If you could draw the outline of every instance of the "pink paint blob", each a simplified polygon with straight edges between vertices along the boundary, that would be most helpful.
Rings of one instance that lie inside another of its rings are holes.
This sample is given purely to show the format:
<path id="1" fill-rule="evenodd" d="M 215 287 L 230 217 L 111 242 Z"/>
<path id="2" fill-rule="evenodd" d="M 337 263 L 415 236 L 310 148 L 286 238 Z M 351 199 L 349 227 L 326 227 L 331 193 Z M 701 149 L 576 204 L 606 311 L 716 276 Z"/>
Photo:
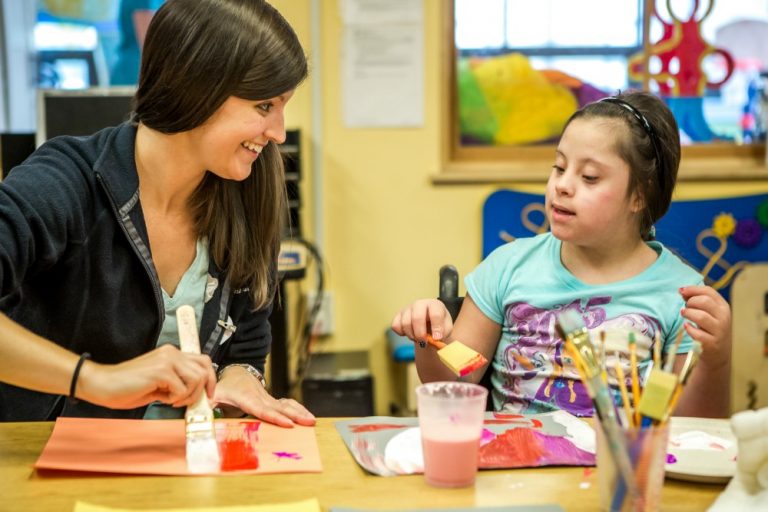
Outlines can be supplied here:
<path id="1" fill-rule="evenodd" d="M 496 438 L 496 434 L 492 431 L 486 428 L 483 428 L 481 435 L 480 442 L 481 446 L 488 443 L 492 441 Z"/>
<path id="2" fill-rule="evenodd" d="M 280 451 L 282 452 L 273 452 L 273 455 L 275 455 L 279 461 L 281 459 L 302 460 L 302 456 L 300 454 L 293 452 L 284 452 Z"/>
<path id="3" fill-rule="evenodd" d="M 425 480 L 431 485 L 439 487 L 463 487 L 473 485 L 478 467 L 478 456 L 479 440 L 475 438 L 463 440 L 435 439 L 423 437 L 422 442 L 425 470 Z"/>

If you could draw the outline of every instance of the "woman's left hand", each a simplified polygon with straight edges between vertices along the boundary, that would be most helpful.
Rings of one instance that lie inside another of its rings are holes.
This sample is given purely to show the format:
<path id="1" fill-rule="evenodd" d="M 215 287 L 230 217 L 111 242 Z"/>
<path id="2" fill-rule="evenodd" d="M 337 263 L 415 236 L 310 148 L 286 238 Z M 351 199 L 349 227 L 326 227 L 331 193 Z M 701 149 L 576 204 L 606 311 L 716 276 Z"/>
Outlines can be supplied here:
<path id="1" fill-rule="evenodd" d="M 276 399 L 271 396 L 256 377 L 250 374 L 244 367 L 232 366 L 225 369 L 216 387 L 213 402 L 217 404 L 229 405 L 257 418 L 284 427 L 292 427 L 296 424 L 310 426 L 315 424 L 315 417 L 304 407 L 295 400 L 287 398 Z"/>
<path id="2" fill-rule="evenodd" d="M 722 364 L 728 364 L 730 360 L 731 346 L 731 313 L 730 306 L 718 292 L 709 286 L 687 286 L 679 290 L 685 302 L 685 307 L 681 310 L 681 314 L 686 321 L 685 328 L 690 337 L 702 344 L 702 362 L 707 361 L 711 367 L 716 367 Z"/>

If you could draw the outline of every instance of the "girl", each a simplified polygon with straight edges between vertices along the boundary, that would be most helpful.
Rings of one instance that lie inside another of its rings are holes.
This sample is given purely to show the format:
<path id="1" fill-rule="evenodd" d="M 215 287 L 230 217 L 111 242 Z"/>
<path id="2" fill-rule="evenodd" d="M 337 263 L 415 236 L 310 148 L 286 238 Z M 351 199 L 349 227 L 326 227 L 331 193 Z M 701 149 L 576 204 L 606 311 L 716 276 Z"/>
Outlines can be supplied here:
<path id="1" fill-rule="evenodd" d="M 132 121 L 85 138 L 61 137 L 47 142 L 0 184 L 0 310 L 0 352 L 4 359 L 0 380 L 48 393 L 33 392 L 10 385 L 0 385 L 0 413 L 5 420 L 46 420 L 61 415 L 127 417 L 184 416 L 182 411 L 145 406 L 156 399 L 178 406 L 191 402 L 204 389 L 213 392 L 212 363 L 219 369 L 213 402 L 281 425 L 314 424 L 314 417 L 294 400 L 276 400 L 267 393 L 262 375 L 271 340 L 268 317 L 277 285 L 276 262 L 286 205 L 282 161 L 276 146 L 285 140 L 284 107 L 307 74 L 306 58 L 293 30 L 274 8 L 262 0 L 168 0 L 156 13 L 147 32 Z M 196 308 L 203 357 L 193 358 L 163 345 L 179 343 L 174 311 L 182 303 Z M 64 394 L 84 401 L 64 401 Z"/>
<path id="2" fill-rule="evenodd" d="M 680 160 L 679 134 L 673 114 L 660 99 L 650 93 L 630 92 L 589 104 L 569 118 L 559 143 L 546 192 L 546 213 L 552 231 L 532 238 L 520 239 L 496 249 L 466 279 L 467 294 L 455 325 L 440 300 L 419 300 L 398 313 L 392 323 L 393 330 L 414 340 L 423 340 L 429 330 L 435 339 L 460 340 L 492 361 L 491 383 L 495 409 L 534 413 L 562 408 L 580 416 L 592 415 L 592 404 L 555 330 L 556 314 L 566 308 L 579 312 L 596 341 L 600 330 L 609 334 L 609 349 L 622 348 L 626 353 L 628 330 L 637 333 L 639 353 L 647 364 L 657 334 L 679 371 L 694 339 L 702 343 L 704 353 L 679 402 L 677 414 L 695 416 L 724 416 L 728 414 L 730 351 L 730 311 L 727 303 L 711 288 L 702 285 L 702 277 L 653 238 L 653 224 L 668 210 Z M 431 350 L 416 350 L 416 363 L 422 382 L 455 378 Z M 680 328 L 686 333 L 676 356 L 669 353 Z M 478 370 L 468 378 L 479 382 L 483 372 Z"/>

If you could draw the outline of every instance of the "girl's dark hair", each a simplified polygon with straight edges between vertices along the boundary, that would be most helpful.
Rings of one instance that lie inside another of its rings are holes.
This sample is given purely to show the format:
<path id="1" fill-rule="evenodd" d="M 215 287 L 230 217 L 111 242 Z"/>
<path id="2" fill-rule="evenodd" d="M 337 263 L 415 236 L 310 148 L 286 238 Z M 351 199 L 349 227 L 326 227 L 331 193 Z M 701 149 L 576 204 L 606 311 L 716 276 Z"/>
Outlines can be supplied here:
<path id="1" fill-rule="evenodd" d="M 152 18 L 145 40 L 138 87 L 134 100 L 133 120 L 161 133 L 170 134 L 186 131 L 200 126 L 231 96 L 249 100 L 264 100 L 278 96 L 295 88 L 306 78 L 308 72 L 306 57 L 295 33 L 283 17 L 264 0 L 167 0 Z M 276 282 L 274 267 L 287 210 L 283 163 L 278 148 L 270 141 L 255 162 L 250 176 L 241 182 L 222 179 L 208 172 L 190 199 L 199 236 L 207 237 L 213 259 L 219 267 L 225 269 L 233 287 L 249 287 L 256 309 L 267 305 L 271 300 Z"/>
<path id="2" fill-rule="evenodd" d="M 677 124 L 673 114 L 660 98 L 648 92 L 636 91 L 628 91 L 587 105 L 573 114 L 565 126 L 575 119 L 604 118 L 621 120 L 628 129 L 625 136 L 617 137 L 616 149 L 621 158 L 628 163 L 630 169 L 629 196 L 636 191 L 643 202 L 643 211 L 640 217 L 640 231 L 645 240 L 653 237 L 651 228 L 668 211 L 675 185 L 681 156 L 680 138 Z"/>

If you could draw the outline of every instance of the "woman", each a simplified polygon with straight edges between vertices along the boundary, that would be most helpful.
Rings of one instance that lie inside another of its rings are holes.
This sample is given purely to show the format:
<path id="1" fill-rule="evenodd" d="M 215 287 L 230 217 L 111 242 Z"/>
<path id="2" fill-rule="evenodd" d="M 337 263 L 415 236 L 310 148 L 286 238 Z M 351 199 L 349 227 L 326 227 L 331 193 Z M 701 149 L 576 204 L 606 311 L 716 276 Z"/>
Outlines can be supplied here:
<path id="1" fill-rule="evenodd" d="M 277 283 L 275 265 L 285 208 L 282 162 L 276 145 L 285 139 L 283 111 L 295 88 L 307 75 L 306 58 L 293 30 L 275 9 L 262 0 L 169 0 L 156 13 L 147 32 L 132 121 L 85 138 L 60 137 L 45 144 L 0 184 L 0 308 L 9 317 L 0 321 L 0 354 L 14 353 L 31 344 L 40 354 L 16 369 L 3 369 L 0 380 L 49 392 L 45 394 L 0 384 L 4 420 L 44 420 L 60 416 L 157 417 L 145 404 L 157 399 L 174 406 L 185 405 L 204 388 L 212 390 L 210 363 L 205 357 L 191 358 L 163 345 L 178 343 L 174 312 L 180 304 L 191 304 L 197 312 L 202 350 L 219 370 L 213 402 L 280 425 L 312 424 L 315 418 L 294 400 L 276 400 L 267 393 L 261 376 L 271 340 L 268 318 Z M 124 403 L 122 395 L 93 399 L 105 365 L 134 377 L 165 358 L 174 360 L 156 374 L 176 374 L 175 391 L 163 382 L 152 391 Z M 59 368 L 54 385 L 28 377 L 27 368 L 37 366 Z M 72 354 L 88 353 L 68 384 L 60 370 L 78 358 Z M 50 340 L 70 352 L 64 353 L 34 335 Z M 83 401 L 64 400 L 64 388 Z"/>

